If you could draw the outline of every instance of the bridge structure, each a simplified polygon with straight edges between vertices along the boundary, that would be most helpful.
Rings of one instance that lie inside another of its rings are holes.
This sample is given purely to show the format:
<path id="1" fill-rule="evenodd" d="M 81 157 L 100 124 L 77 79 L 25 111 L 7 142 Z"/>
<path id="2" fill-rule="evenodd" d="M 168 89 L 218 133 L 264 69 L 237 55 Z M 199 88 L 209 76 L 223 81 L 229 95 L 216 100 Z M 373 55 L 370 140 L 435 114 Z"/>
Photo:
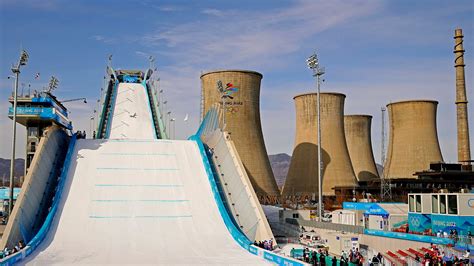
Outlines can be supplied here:
<path id="1" fill-rule="evenodd" d="M 169 138 L 160 108 L 152 70 L 116 70 L 108 66 L 105 92 L 101 100 L 101 108 L 95 135 L 93 139 L 78 139 L 69 127 L 52 126 L 45 129 L 46 135 L 41 139 L 20 193 L 10 217 L 0 244 L 0 248 L 12 248 L 19 242 L 25 242 L 26 248 L 0 260 L 1 265 L 24 264 L 46 265 L 55 264 L 193 264 L 220 265 L 224 264 L 247 265 L 275 264 L 280 265 L 304 265 L 300 262 L 254 246 L 254 241 L 275 240 L 251 183 L 230 136 L 224 131 L 219 123 L 222 112 L 217 105 L 209 110 L 197 132 L 187 140 L 174 140 Z"/>

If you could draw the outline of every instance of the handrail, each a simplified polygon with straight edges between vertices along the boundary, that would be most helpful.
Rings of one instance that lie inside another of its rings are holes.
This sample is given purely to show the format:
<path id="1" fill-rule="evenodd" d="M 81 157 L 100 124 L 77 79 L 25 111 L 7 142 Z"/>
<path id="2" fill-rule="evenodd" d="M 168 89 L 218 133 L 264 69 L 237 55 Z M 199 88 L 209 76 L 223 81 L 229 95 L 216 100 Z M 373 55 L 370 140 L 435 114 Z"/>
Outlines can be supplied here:
<path id="1" fill-rule="evenodd" d="M 165 127 L 164 123 L 162 119 L 162 115 L 159 106 L 159 102 L 156 96 L 156 93 L 154 93 L 155 88 L 148 82 L 147 84 L 148 92 L 149 97 L 151 97 L 153 104 L 152 108 L 154 108 L 157 122 L 158 130 L 160 134 L 161 139 L 169 139 L 169 137 L 165 129 Z"/>

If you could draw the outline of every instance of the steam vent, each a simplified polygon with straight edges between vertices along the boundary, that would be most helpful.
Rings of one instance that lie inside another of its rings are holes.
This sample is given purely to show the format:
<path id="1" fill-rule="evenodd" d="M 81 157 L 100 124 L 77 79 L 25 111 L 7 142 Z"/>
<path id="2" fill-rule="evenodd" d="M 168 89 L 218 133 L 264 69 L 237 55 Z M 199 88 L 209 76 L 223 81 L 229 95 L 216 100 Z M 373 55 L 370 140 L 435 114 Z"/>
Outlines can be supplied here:
<path id="1" fill-rule="evenodd" d="M 387 105 L 389 117 L 389 140 L 387 157 L 384 172 L 384 177 L 392 179 L 403 178 L 416 178 L 412 175 L 417 171 L 421 171 L 429 168 L 431 162 L 438 162 L 443 160 L 438 140 L 436 121 L 436 115 L 438 102 L 430 100 L 413 100 L 391 103 Z"/>
<path id="2" fill-rule="evenodd" d="M 295 96 L 294 98 L 296 110 L 296 131 L 295 144 L 289 170 L 283 191 L 283 197 L 294 196 L 310 197 L 317 196 L 318 189 L 317 146 L 317 93 L 308 93 Z M 332 196 L 336 194 L 332 188 L 336 186 L 358 186 L 351 162 L 346 142 L 344 130 L 344 105 L 345 95 L 338 93 L 321 93 L 321 134 L 323 165 L 323 187 L 322 191 L 324 196 Z"/>
<path id="3" fill-rule="evenodd" d="M 216 103 L 221 103 L 221 95 L 217 88 L 217 83 L 220 79 L 224 88 L 229 87 L 235 88 L 226 101 L 226 126 L 225 130 L 229 132 L 235 145 L 244 166 L 247 172 L 257 195 L 262 203 L 271 203 L 276 201 L 280 194 L 269 161 L 263 137 L 261 126 L 259 106 L 260 92 L 260 85 L 263 75 L 257 72 L 242 70 L 220 70 L 205 73 L 201 75 L 203 102 L 203 115 Z"/>
<path id="4" fill-rule="evenodd" d="M 358 181 L 367 181 L 379 178 L 374 158 L 371 139 L 371 126 L 372 116 L 368 115 L 346 115 L 344 118 L 344 127 L 346 140 L 349 153 L 353 168 Z"/>

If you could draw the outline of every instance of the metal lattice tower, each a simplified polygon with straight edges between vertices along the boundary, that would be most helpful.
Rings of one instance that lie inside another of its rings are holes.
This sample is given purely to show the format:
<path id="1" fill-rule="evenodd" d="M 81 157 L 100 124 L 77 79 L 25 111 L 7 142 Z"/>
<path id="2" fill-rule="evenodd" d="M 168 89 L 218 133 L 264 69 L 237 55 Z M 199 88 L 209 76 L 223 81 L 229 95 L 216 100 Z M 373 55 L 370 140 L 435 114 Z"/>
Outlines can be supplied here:
<path id="1" fill-rule="evenodd" d="M 384 171 L 381 176 L 381 190 L 380 194 L 382 202 L 383 201 L 390 200 L 392 199 L 392 195 L 391 190 L 390 181 L 385 178 L 385 141 L 386 137 L 385 128 L 385 116 L 386 108 L 382 106 L 381 110 L 382 114 L 381 133 L 381 163 L 384 169 Z"/>

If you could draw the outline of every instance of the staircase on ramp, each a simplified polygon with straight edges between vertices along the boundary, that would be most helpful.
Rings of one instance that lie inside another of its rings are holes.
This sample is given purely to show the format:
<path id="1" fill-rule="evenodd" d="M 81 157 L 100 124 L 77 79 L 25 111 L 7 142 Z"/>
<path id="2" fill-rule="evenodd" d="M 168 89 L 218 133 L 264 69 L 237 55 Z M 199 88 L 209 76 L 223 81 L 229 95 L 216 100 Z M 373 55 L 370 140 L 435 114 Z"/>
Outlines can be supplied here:
<path id="1" fill-rule="evenodd" d="M 59 207 L 47 236 L 33 254 L 26 258 L 28 263 L 51 264 L 125 264 L 151 263 L 164 265 L 177 264 L 191 264 L 222 265 L 226 264 L 261 265 L 267 263 L 261 258 L 253 255 L 238 245 L 229 233 L 220 215 L 205 171 L 197 144 L 191 141 L 147 140 L 78 140 L 74 152 Z"/>

